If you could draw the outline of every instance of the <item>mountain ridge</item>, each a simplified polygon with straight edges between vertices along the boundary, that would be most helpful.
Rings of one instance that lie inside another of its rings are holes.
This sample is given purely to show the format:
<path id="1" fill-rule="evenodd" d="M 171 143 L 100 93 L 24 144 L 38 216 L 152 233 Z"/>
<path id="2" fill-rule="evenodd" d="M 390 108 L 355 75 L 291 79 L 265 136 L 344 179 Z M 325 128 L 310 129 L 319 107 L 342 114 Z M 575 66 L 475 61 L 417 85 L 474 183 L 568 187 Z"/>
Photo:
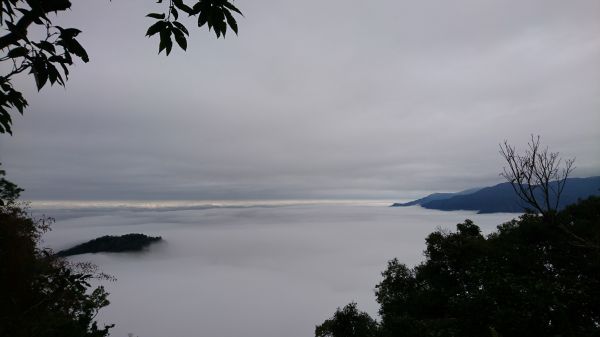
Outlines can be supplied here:
<path id="1" fill-rule="evenodd" d="M 406 203 L 396 203 L 391 206 L 396 207 L 401 207 L 418 205 L 424 208 L 448 211 L 461 210 L 477 211 L 479 213 L 498 213 L 502 212 L 513 213 L 521 213 L 526 210 L 526 206 L 515 193 L 510 183 L 507 182 L 478 189 L 474 192 L 468 193 L 470 190 L 454 193 L 435 193 L 419 199 Z M 593 195 L 600 195 L 600 176 L 583 178 L 568 178 L 558 206 L 559 210 L 568 205 L 574 203 L 579 199 L 583 199 Z M 554 186 L 558 182 L 552 182 Z"/>

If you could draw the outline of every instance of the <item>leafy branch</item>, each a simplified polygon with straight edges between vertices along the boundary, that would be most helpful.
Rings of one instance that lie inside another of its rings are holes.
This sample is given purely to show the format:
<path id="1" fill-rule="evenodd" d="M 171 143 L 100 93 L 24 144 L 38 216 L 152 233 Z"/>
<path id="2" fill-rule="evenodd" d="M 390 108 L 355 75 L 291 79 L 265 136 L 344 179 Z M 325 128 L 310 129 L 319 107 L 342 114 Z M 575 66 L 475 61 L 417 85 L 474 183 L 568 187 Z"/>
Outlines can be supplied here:
<path id="1" fill-rule="evenodd" d="M 0 133 L 12 133 L 12 120 L 11 111 L 16 109 L 22 115 L 28 103 L 19 90 L 15 89 L 11 81 L 14 76 L 25 72 L 33 76 L 37 89 L 41 90 L 47 83 L 65 86 L 69 73 L 69 67 L 73 65 L 75 59 L 79 59 L 85 63 L 89 62 L 89 57 L 85 49 L 76 38 L 82 32 L 76 28 L 64 28 L 53 24 L 49 14 L 63 12 L 71 8 L 71 2 L 67 0 L 0 0 L 0 34 L 4 33 L 0 38 L 0 65 L 8 62 L 9 66 L 1 69 L 10 69 L 4 74 L 0 74 Z M 179 20 L 181 12 L 190 16 L 197 16 L 197 24 L 199 28 L 206 25 L 219 38 L 226 35 L 228 28 L 238 34 L 238 27 L 234 14 L 243 15 L 229 0 L 199 0 L 190 7 L 181 0 L 169 0 L 166 13 L 151 13 L 146 16 L 158 20 L 147 29 L 147 36 L 159 35 L 159 53 L 164 50 L 167 56 L 172 51 L 173 38 L 181 49 L 186 50 L 188 45 L 189 30 Z M 29 30 L 32 25 L 43 26 L 41 36 L 33 37 Z M 163 0 L 156 2 L 162 4 Z"/>
<path id="2" fill-rule="evenodd" d="M 233 13 L 242 15 L 241 11 L 230 2 L 226 0 L 200 0 L 190 7 L 181 0 L 169 0 L 168 8 L 166 13 L 151 13 L 146 16 L 158 20 L 154 24 L 149 27 L 145 36 L 151 37 L 158 33 L 160 39 L 159 42 L 159 55 L 164 49 L 167 56 L 171 52 L 173 45 L 173 37 L 181 49 L 187 50 L 187 39 L 189 32 L 185 26 L 179 21 L 179 11 L 186 13 L 188 17 L 197 16 L 197 26 L 200 28 L 206 25 L 218 38 L 226 36 L 228 26 L 237 36 L 238 32 L 238 25 Z M 158 0 L 159 4 L 164 0 Z"/>

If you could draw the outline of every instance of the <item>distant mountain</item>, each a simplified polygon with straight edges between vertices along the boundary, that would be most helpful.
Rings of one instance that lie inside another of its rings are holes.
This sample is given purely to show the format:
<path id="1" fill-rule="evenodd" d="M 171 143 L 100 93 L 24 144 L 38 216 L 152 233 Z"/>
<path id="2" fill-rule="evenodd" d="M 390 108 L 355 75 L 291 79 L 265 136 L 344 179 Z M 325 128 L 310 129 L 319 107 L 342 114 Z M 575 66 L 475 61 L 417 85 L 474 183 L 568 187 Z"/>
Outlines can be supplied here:
<path id="1" fill-rule="evenodd" d="M 442 200 L 450 198 L 454 196 L 461 195 L 470 194 L 476 192 L 482 188 L 472 188 L 470 189 L 459 192 L 449 193 L 434 193 L 422 198 L 405 203 L 395 203 L 390 206 L 393 207 L 399 207 L 406 206 L 421 205 L 428 202 L 438 200 Z"/>
<path id="2" fill-rule="evenodd" d="M 525 210 L 524 204 L 517 196 L 509 183 L 503 183 L 490 187 L 482 188 L 470 193 L 438 193 L 404 204 L 395 204 L 392 206 L 402 206 L 419 205 L 425 208 L 450 211 L 453 210 L 472 210 L 481 213 L 512 212 L 520 213 Z M 600 176 L 595 177 L 583 178 L 569 178 L 560 199 L 559 209 L 563 208 L 567 205 L 574 203 L 579 199 L 584 199 L 591 195 L 600 195 Z"/>

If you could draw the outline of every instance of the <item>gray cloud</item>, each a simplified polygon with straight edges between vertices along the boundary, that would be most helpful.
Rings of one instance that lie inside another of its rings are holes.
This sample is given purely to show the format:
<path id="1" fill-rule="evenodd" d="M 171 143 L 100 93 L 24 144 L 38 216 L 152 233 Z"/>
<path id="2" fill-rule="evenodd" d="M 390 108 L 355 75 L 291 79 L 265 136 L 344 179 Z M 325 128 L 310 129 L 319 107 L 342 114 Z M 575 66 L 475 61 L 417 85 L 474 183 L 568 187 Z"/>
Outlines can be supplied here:
<path id="1" fill-rule="evenodd" d="M 217 41 L 206 32 L 193 31 L 188 53 L 176 51 L 168 58 L 156 55 L 157 41 L 143 38 L 149 20 L 142 15 L 156 8 L 142 1 L 78 4 L 61 20 L 84 31 L 82 38 L 91 56 L 91 64 L 77 65 L 66 90 L 57 87 L 36 93 L 29 78 L 22 81 L 32 107 L 15 122 L 15 136 L 0 138 L 0 159 L 8 169 L 10 177 L 28 189 L 26 196 L 33 199 L 212 198 L 309 198 L 350 197 L 397 198 L 437 190 L 454 190 L 498 182 L 502 163 L 497 151 L 498 143 L 508 138 L 513 144 L 525 144 L 530 133 L 539 134 L 551 148 L 577 160 L 577 176 L 600 174 L 600 94 L 600 38 L 600 4 L 596 1 L 493 1 L 413 2 L 309 1 L 295 2 L 238 2 L 247 17 L 240 22 L 240 36 Z"/>

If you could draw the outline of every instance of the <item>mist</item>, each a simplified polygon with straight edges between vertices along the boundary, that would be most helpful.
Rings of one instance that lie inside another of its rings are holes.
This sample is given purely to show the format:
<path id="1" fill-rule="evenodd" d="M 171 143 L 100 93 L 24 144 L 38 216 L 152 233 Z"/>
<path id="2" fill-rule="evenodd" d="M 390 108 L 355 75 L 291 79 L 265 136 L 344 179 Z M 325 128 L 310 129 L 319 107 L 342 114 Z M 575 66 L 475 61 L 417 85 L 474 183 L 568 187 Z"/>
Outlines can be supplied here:
<path id="1" fill-rule="evenodd" d="M 115 282 L 101 281 L 110 293 L 111 304 L 100 312 L 99 322 L 116 323 L 111 336 L 125 336 L 130 332 L 139 337 L 190 336 L 229 337 L 234 336 L 263 337 L 304 337 L 313 335 L 315 326 L 331 316 L 336 308 L 355 300 L 361 309 L 376 317 L 378 305 L 375 301 L 374 290 L 387 261 L 395 257 L 412 267 L 423 259 L 424 240 L 427 234 L 438 228 L 454 229 L 455 224 L 471 218 L 487 233 L 515 214 L 496 214 L 480 215 L 468 212 L 437 212 L 416 207 L 390 208 L 378 203 L 341 204 L 317 204 L 245 206 L 171 210 L 135 208 L 89 209 L 52 209 L 43 212 L 58 215 L 58 221 L 45 237 L 45 244 L 57 250 L 100 236 L 133 233 L 162 236 L 165 241 L 151 246 L 146 252 L 114 254 L 88 254 L 72 257 L 73 261 L 90 261 L 98 265 L 101 270 L 118 278 Z"/>

